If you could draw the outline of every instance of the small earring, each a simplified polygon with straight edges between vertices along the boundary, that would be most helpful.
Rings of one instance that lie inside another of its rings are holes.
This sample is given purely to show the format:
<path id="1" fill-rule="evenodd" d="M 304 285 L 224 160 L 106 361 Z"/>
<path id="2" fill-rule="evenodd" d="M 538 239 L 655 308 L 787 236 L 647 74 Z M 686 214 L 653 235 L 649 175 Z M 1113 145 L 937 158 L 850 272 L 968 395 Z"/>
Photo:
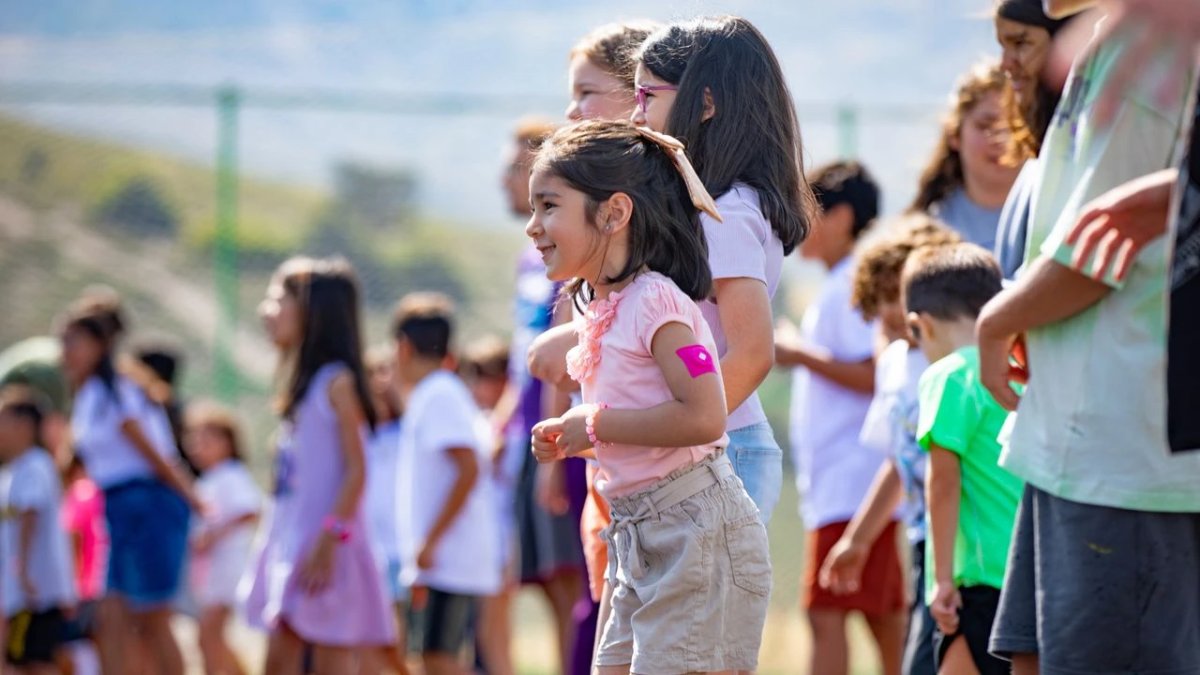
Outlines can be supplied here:
<path id="1" fill-rule="evenodd" d="M 610 222 L 605 224 L 604 231 L 607 233 L 611 233 L 612 229 L 612 223 Z"/>

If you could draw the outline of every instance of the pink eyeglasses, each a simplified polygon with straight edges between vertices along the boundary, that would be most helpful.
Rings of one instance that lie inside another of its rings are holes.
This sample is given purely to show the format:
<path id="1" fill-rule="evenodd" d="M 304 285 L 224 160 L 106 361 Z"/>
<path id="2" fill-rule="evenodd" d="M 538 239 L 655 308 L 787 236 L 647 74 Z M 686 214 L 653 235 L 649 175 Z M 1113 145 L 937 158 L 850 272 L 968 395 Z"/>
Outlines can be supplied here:
<path id="1" fill-rule="evenodd" d="M 636 100 L 639 109 L 642 114 L 646 114 L 647 110 L 647 93 L 658 91 L 677 91 L 679 87 L 672 85 L 638 85 L 635 92 Z"/>

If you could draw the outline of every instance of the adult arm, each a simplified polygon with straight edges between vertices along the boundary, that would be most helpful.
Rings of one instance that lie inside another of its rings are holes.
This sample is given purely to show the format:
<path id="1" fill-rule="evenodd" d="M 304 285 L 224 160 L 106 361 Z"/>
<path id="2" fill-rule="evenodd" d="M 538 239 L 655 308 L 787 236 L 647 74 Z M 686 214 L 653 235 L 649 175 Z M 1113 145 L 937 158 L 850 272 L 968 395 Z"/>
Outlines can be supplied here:
<path id="1" fill-rule="evenodd" d="M 1009 357 L 1023 332 L 1066 319 L 1081 312 L 1105 297 L 1112 289 L 1105 284 L 1083 275 L 1048 258 L 1042 256 L 1012 286 L 997 295 L 983 309 L 976 324 L 982 382 L 999 404 L 1011 411 L 1016 409 L 1019 398 L 1009 385 L 1015 374 L 1009 364 Z"/>

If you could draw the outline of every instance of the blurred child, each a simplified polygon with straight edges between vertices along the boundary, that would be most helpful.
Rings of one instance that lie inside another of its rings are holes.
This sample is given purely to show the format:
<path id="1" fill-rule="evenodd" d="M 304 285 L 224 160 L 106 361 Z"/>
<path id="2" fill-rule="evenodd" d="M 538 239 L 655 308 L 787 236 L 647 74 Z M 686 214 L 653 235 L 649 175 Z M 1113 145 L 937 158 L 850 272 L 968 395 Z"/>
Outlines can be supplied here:
<path id="1" fill-rule="evenodd" d="M 495 336 L 486 336 L 473 341 L 464 351 L 464 355 L 460 365 L 460 375 L 471 391 L 473 399 L 481 411 L 490 415 L 500 401 L 508 381 L 510 346 Z"/>
<path id="2" fill-rule="evenodd" d="M 936 671 L 933 655 L 933 622 L 924 599 L 925 503 L 924 499 L 926 454 L 915 439 L 918 418 L 917 385 L 929 361 L 910 338 L 900 295 L 900 278 L 906 259 L 916 250 L 959 242 L 959 234 L 926 215 L 917 213 L 900 217 L 884 236 L 868 244 L 858 256 L 851 300 L 867 320 L 879 319 L 884 334 L 890 343 L 877 358 L 874 395 L 859 437 L 861 443 L 886 457 L 864 502 L 821 566 L 820 585 L 839 595 L 857 592 L 868 556 L 902 501 L 906 532 L 911 551 L 911 588 L 908 629 L 901 669 L 903 675 L 931 675 Z"/>
<path id="3" fill-rule="evenodd" d="M 74 445 L 92 479 L 103 491 L 110 546 L 106 591 L 97 625 L 97 637 L 105 672 L 130 672 L 133 654 L 140 654 L 154 673 L 175 675 L 183 672 L 183 659 L 171 628 L 172 604 L 179 590 L 188 534 L 189 509 L 201 509 L 187 474 L 179 467 L 178 452 L 166 413 L 142 387 L 115 368 L 117 348 L 126 326 L 119 296 L 109 289 L 92 289 L 69 307 L 61 330 L 63 370 L 74 391 L 71 425 Z"/>
<path id="4" fill-rule="evenodd" d="M 94 645 L 96 616 L 100 599 L 103 595 L 109 542 L 104 522 L 104 495 L 87 474 L 82 461 L 78 456 L 73 456 L 64 474 L 64 495 L 62 509 L 62 527 L 69 536 L 72 546 L 77 594 L 80 602 L 74 618 L 68 624 L 68 648 L 71 653 L 75 675 L 99 675 L 100 669 L 99 658 Z"/>
<path id="5" fill-rule="evenodd" d="M 57 673 L 56 658 L 62 642 L 65 611 L 74 608 L 77 598 L 73 585 L 73 574 L 66 535 L 60 527 L 61 483 L 52 458 L 41 446 L 40 431 L 43 421 L 43 409 L 29 389 L 11 387 L 0 393 L 0 460 L 5 464 L 0 471 L 0 548 L 5 554 L 3 562 L 3 611 L 10 630 L 5 657 L 17 673 Z"/>
<path id="6" fill-rule="evenodd" d="M 407 647 L 405 620 L 410 590 L 401 583 L 397 499 L 396 495 L 399 478 L 398 460 L 400 451 L 401 413 L 400 395 L 395 374 L 395 353 L 390 345 L 379 345 L 368 352 L 366 365 L 371 397 L 376 414 L 376 426 L 366 445 L 367 478 L 365 496 L 365 516 L 375 549 L 376 562 L 395 614 L 398 630 L 396 644 L 363 654 L 362 675 L 392 671 L 404 675 L 408 672 L 405 662 Z"/>
<path id="7" fill-rule="evenodd" d="M 515 566 L 520 585 L 535 585 L 542 591 L 554 618 L 562 672 L 568 672 L 575 627 L 571 610 L 582 591 L 583 561 L 578 522 L 570 513 L 547 510 L 536 498 L 538 466 L 530 454 L 530 430 L 539 420 L 562 411 L 562 401 L 531 375 L 525 355 L 532 341 L 552 326 L 560 299 L 556 285 L 546 279 L 544 263 L 532 245 L 523 251 L 518 261 L 514 303 L 514 325 L 510 348 L 508 388 L 493 412 L 494 424 L 503 432 L 505 446 L 494 466 L 496 500 L 513 518 L 519 546 Z M 556 127 L 548 121 L 526 120 L 517 128 L 507 154 L 509 160 L 503 184 L 512 214 L 526 222 L 530 214 L 529 170 L 534 154 Z M 508 675 L 514 671 L 510 648 L 512 628 L 511 609 L 517 585 L 506 584 L 504 591 L 484 601 L 481 613 L 481 649 L 490 675 Z M 583 467 L 576 467 L 580 485 L 584 482 Z"/>
<path id="8" fill-rule="evenodd" d="M 139 380 L 139 385 L 158 403 L 163 407 L 168 417 L 182 459 L 194 476 L 199 476 L 199 468 L 194 466 L 183 448 L 183 435 L 185 423 L 184 414 L 185 407 L 178 394 L 177 382 L 182 368 L 183 356 L 179 348 L 165 340 L 148 341 L 144 340 L 133 346 L 133 357 L 126 365 L 126 374 L 132 378 Z"/>
<path id="9" fill-rule="evenodd" d="M 225 639 L 226 626 L 235 606 L 238 585 L 250 559 L 263 496 L 244 463 L 241 428 L 232 412 L 211 403 L 196 403 L 188 407 L 185 422 L 185 450 L 192 462 L 201 472 L 195 488 L 207 508 L 192 533 L 191 590 L 200 610 L 199 641 L 207 675 L 242 675 L 245 671 Z"/>
<path id="10" fill-rule="evenodd" d="M 865 447 L 858 439 L 874 390 L 874 328 L 851 304 L 854 247 L 879 212 L 879 189 L 870 173 L 858 162 L 837 162 L 816 169 L 810 178 L 820 209 L 813 229 L 801 247 L 801 256 L 821 262 L 830 272 L 816 301 L 806 310 L 799 334 L 785 322 L 776 339 L 776 364 L 796 368 L 793 384 L 791 433 L 803 519 L 808 532 L 802 601 L 813 635 L 811 672 L 834 675 L 848 672 L 847 617 L 852 610 L 863 613 L 879 650 L 885 675 L 899 674 L 905 628 L 903 576 L 898 554 L 894 520 L 889 520 L 868 555 L 857 592 L 839 595 L 819 585 L 819 568 L 863 501 L 882 462 L 880 454 Z"/>
<path id="11" fill-rule="evenodd" d="M 996 464 L 1000 454 L 999 433 L 1008 415 L 980 382 L 979 357 L 974 328 L 979 311 L 1001 288 L 1001 271 L 993 255 L 976 245 L 964 243 L 918 250 L 906 261 L 901 283 L 908 320 L 914 338 L 931 364 L 919 381 L 918 443 L 929 452 L 926 486 L 928 519 L 926 598 L 937 625 L 935 641 L 939 673 L 958 675 L 976 673 L 1006 675 L 1010 664 L 988 653 L 988 641 L 997 610 L 1022 482 Z"/>
<path id="12" fill-rule="evenodd" d="M 269 335 L 279 351 L 286 383 L 277 403 L 282 422 L 276 438 L 274 502 L 267 533 L 251 576 L 245 607 L 251 624 L 271 631 L 264 672 L 293 674 L 301 670 L 306 645 L 311 646 L 313 670 L 321 675 L 351 673 L 362 650 L 392 645 L 397 637 L 394 615 L 375 562 L 373 548 L 363 515 L 366 434 L 376 419 L 363 366 L 358 283 L 351 267 L 341 258 L 287 260 L 274 274 L 259 310 Z"/>
<path id="13" fill-rule="evenodd" d="M 476 655 L 477 665 L 489 675 L 509 675 L 514 672 L 512 649 L 512 605 L 520 580 L 520 537 L 517 529 L 512 468 L 506 465 L 506 450 L 510 449 L 501 430 L 492 430 L 491 437 L 501 439 L 492 443 L 491 462 L 484 465 L 484 470 L 492 476 L 492 497 L 498 525 L 498 551 L 502 573 L 501 591 L 481 601 L 475 624 Z M 467 346 L 460 369 L 460 375 L 470 390 L 477 406 L 491 419 L 511 404 L 505 400 L 512 367 L 510 360 L 512 347 L 494 336 L 485 336 Z M 540 506 L 546 512 L 561 513 L 563 509 L 549 509 L 540 491 L 536 500 L 527 502 L 530 507 Z M 543 488 L 543 476 L 539 471 L 537 486 L 539 491 Z M 529 461 L 528 453 L 521 452 L 521 460 Z M 542 391 L 549 394 L 549 387 Z"/>
<path id="14" fill-rule="evenodd" d="M 927 212 L 957 232 L 966 240 L 990 250 L 994 247 L 1002 208 L 1018 173 L 1018 167 L 1004 158 L 1010 134 L 1008 121 L 1004 116 L 1002 100 L 1007 85 L 1005 73 L 997 61 L 989 60 L 975 66 L 960 78 L 950 99 L 951 105 L 942 121 L 940 138 L 918 182 L 917 193 L 909 207 L 911 211 Z"/>
<path id="15" fill-rule="evenodd" d="M 396 347 L 398 380 L 408 392 L 400 447 L 400 479 L 397 490 L 403 583 L 413 588 L 414 620 L 426 675 L 446 675 L 462 673 L 459 655 L 466 642 L 479 600 L 500 592 L 499 515 L 493 509 L 489 474 L 480 470 L 488 461 L 486 426 L 466 387 L 457 375 L 442 368 L 452 340 L 453 313 L 451 302 L 441 295 L 417 293 L 405 297 L 398 303 L 392 326 Z"/>

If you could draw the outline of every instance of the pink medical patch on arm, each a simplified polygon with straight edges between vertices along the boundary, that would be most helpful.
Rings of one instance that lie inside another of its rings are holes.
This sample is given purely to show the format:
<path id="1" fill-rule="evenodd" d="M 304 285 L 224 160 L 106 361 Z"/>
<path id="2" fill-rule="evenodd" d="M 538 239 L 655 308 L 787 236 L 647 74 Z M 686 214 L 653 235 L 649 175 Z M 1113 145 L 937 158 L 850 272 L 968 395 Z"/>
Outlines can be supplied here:
<path id="1" fill-rule="evenodd" d="M 696 378 L 702 375 L 716 372 L 715 360 L 708 350 L 702 345 L 697 344 L 680 348 L 676 353 L 686 366 L 691 377 Z"/>

